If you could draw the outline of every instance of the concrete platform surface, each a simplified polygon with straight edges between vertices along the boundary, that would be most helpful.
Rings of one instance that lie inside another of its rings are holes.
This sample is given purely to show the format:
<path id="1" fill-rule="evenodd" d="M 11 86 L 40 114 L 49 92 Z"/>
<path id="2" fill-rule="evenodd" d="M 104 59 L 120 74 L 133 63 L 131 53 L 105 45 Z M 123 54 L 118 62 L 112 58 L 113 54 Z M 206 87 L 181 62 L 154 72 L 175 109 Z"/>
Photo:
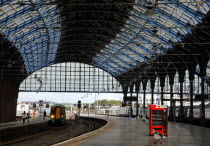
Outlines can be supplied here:
<path id="1" fill-rule="evenodd" d="M 40 118 L 36 117 L 37 118 L 30 118 L 29 122 L 29 124 L 27 119 L 26 118 L 25 123 L 24 125 L 22 120 L 20 121 L 11 122 L 7 123 L 0 123 L 0 130 L 3 129 L 14 127 L 18 127 L 32 124 L 36 124 L 48 121 L 51 120 L 49 118 L 45 118 L 45 120 L 42 119 L 44 118 Z"/>
<path id="2" fill-rule="evenodd" d="M 113 117 L 108 118 L 116 123 L 115 127 L 107 132 L 100 135 L 92 138 L 90 140 L 90 138 L 74 145 L 83 146 L 136 146 L 155 146 L 157 145 L 155 140 L 153 136 L 149 136 L 149 126 L 147 123 L 143 123 L 137 120 L 133 119 L 128 119 Z M 168 135 L 167 139 L 162 141 L 161 146 L 210 146 L 210 129 L 202 127 L 179 123 L 173 123 L 169 122 L 169 128 Z"/>

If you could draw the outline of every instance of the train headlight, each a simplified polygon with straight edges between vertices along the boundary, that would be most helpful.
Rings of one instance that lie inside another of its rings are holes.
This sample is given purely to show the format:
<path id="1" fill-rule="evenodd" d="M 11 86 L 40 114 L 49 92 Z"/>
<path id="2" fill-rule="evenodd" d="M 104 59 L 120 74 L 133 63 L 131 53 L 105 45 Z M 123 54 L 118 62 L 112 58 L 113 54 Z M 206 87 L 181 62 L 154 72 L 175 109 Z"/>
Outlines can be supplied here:
<path id="1" fill-rule="evenodd" d="M 55 117 L 55 115 L 51 115 L 51 119 L 54 119 Z"/>
<path id="2" fill-rule="evenodd" d="M 61 118 L 65 118 L 65 115 L 61 115 Z"/>

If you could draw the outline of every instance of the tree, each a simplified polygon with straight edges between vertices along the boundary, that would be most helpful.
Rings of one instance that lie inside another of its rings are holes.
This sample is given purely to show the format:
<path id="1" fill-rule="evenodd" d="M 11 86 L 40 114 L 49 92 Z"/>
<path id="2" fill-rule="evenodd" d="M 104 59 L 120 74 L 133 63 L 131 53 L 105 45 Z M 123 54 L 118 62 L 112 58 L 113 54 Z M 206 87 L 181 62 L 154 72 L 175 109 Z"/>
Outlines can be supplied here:
<path id="1" fill-rule="evenodd" d="M 108 100 L 104 99 L 102 100 L 98 100 L 98 105 L 106 105 L 104 106 L 113 105 L 120 105 L 121 103 L 121 101 L 119 100 Z M 96 101 L 92 104 L 96 105 L 97 103 L 97 101 Z"/>
<path id="2" fill-rule="evenodd" d="M 66 106 L 66 110 L 69 110 L 70 112 L 71 108 L 70 106 Z"/>

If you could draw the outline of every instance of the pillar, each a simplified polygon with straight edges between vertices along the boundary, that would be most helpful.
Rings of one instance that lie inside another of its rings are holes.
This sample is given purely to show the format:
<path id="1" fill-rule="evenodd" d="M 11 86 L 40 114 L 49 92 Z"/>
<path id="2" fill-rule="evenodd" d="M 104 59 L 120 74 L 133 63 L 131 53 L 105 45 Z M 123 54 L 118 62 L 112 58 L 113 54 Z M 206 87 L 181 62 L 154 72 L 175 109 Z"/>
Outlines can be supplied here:
<path id="1" fill-rule="evenodd" d="M 178 70 L 179 76 L 180 90 L 180 107 L 178 116 L 180 121 L 182 122 L 184 119 L 184 114 L 183 99 L 183 86 L 185 74 L 185 70 Z"/>
<path id="2" fill-rule="evenodd" d="M 131 98 L 133 94 L 133 90 L 134 84 L 133 82 L 130 86 L 130 90 Z"/>
<path id="3" fill-rule="evenodd" d="M 128 90 L 128 86 L 124 86 L 123 89 L 123 95 L 124 93 L 123 100 L 124 106 L 128 105 L 127 104 L 125 100 L 125 99 L 127 96 Z"/>
<path id="4" fill-rule="evenodd" d="M 174 119 L 175 115 L 174 110 L 175 106 L 174 108 L 173 97 L 173 91 L 174 79 L 176 72 L 176 71 L 169 73 L 169 78 L 170 92 L 170 105 L 169 116 L 169 120 L 173 121 L 175 118 Z"/>
<path id="5" fill-rule="evenodd" d="M 205 115 L 205 104 L 204 91 L 204 87 L 206 72 L 207 65 L 209 60 L 209 56 L 206 51 L 205 51 L 201 49 L 200 48 L 199 52 L 201 55 L 197 57 L 198 59 L 198 60 L 200 71 L 199 76 L 200 74 L 201 82 L 201 105 L 200 120 L 201 118 L 200 123 L 200 125 L 206 126 L 207 122 L 206 124 Z"/>
<path id="6" fill-rule="evenodd" d="M 142 83 L 143 83 L 143 90 L 144 94 L 143 99 L 143 109 L 145 109 L 146 105 L 145 107 L 146 94 L 146 92 L 147 80 L 144 79 Z"/>
<path id="7" fill-rule="evenodd" d="M 165 79 L 166 75 L 161 76 L 159 77 L 160 79 L 161 95 L 161 105 L 163 105 L 164 95 Z"/>
<path id="8" fill-rule="evenodd" d="M 16 120 L 16 110 L 18 94 L 19 90 L 17 86 L 14 85 L 12 81 L 4 79 L 1 79 L 0 82 L 0 123 L 11 122 Z"/>
<path id="9" fill-rule="evenodd" d="M 204 89 L 205 77 L 201 77 L 201 113 L 200 118 L 203 120 L 205 120 L 205 102 L 204 93 Z"/>
<path id="10" fill-rule="evenodd" d="M 190 107 L 189 118 L 191 121 L 194 117 L 193 110 L 193 94 L 194 86 L 193 88 L 194 84 L 193 85 L 194 77 L 194 71 L 193 70 L 189 70 L 189 74 L 190 88 Z"/>
<path id="11" fill-rule="evenodd" d="M 137 80 L 136 85 L 135 83 L 136 87 L 135 90 L 137 95 L 136 108 L 136 118 L 139 114 L 139 111 L 138 110 L 139 106 L 138 101 L 138 95 L 140 88 L 140 80 Z"/>
<path id="12" fill-rule="evenodd" d="M 206 72 L 207 65 L 209 60 L 209 57 L 203 57 L 202 59 L 200 58 L 199 60 L 200 74 L 199 73 L 201 80 L 201 108 L 200 110 L 202 111 L 200 113 L 201 125 L 204 120 L 205 122 L 205 104 L 204 91 L 204 87 Z"/>
<path id="13" fill-rule="evenodd" d="M 191 58 L 191 55 L 188 60 L 189 63 L 187 64 L 189 75 L 190 91 L 189 89 L 190 99 L 190 105 L 189 118 L 190 122 L 189 120 L 190 124 L 194 118 L 193 109 L 193 96 L 194 84 L 195 72 L 197 64 L 197 61 L 193 58 Z"/>
<path id="14" fill-rule="evenodd" d="M 150 80 L 151 86 L 151 104 L 154 104 L 154 92 L 155 84 L 155 80 L 151 79 L 153 80 Z"/>

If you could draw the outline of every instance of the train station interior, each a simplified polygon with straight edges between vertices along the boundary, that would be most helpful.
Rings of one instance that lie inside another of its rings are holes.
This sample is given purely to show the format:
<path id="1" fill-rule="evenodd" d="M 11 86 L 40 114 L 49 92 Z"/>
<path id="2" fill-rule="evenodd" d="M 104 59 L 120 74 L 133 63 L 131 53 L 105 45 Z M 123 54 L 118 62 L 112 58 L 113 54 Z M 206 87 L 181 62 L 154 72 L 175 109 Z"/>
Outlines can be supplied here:
<path id="1" fill-rule="evenodd" d="M 189 145 L 208 146 L 210 133 L 210 49 L 210 0 L 205 0 L 0 0 L 0 130 L 6 131 L 7 128 L 20 128 L 22 121 L 16 122 L 17 103 L 20 92 L 29 92 L 88 93 L 119 93 L 123 97 L 121 106 L 128 110 L 125 114 L 132 114 L 132 108 L 136 108 L 136 114 L 131 119 L 120 116 L 113 116 L 105 117 L 101 115 L 96 116 L 96 121 L 105 126 L 89 133 L 85 132 L 88 137 L 66 141 L 53 142 L 54 145 L 83 145 L 98 146 L 100 142 L 103 146 L 118 145 L 132 146 L 141 145 L 155 145 L 154 138 L 148 135 L 151 130 L 151 108 L 149 118 L 145 115 L 151 105 L 159 104 L 155 108 L 162 108 L 163 117 L 167 122 L 163 134 L 166 139 L 161 136 L 163 145 L 171 146 L 175 145 L 185 146 Z M 49 116 L 41 125 L 40 119 L 35 119 L 30 127 L 36 130 L 39 125 L 41 130 L 53 116 Z M 161 133 L 159 127 L 154 127 L 153 136 Z M 144 111 L 145 120 L 140 121 L 142 111 Z M 8 139 L 0 140 L 0 145 L 5 143 Z M 14 130 L 6 132 L 13 136 Z M 106 125 L 100 119 L 107 121 Z M 31 145 L 25 141 L 24 145 Z M 91 118 L 86 118 L 92 123 Z"/>

